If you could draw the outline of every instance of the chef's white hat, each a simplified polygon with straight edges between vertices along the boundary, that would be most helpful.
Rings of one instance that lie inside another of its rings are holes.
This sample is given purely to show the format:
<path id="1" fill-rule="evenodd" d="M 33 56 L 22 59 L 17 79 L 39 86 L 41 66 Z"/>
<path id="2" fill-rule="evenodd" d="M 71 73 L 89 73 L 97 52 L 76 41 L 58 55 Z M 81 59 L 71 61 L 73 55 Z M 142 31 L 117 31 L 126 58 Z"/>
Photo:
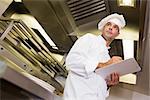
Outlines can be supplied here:
<path id="1" fill-rule="evenodd" d="M 118 25 L 119 29 L 123 28 L 125 25 L 125 20 L 123 16 L 124 15 L 120 15 L 116 13 L 109 15 L 101 20 L 98 24 L 98 29 L 101 30 L 102 30 L 102 29 L 106 23 L 111 22 L 116 23 L 114 24 Z"/>

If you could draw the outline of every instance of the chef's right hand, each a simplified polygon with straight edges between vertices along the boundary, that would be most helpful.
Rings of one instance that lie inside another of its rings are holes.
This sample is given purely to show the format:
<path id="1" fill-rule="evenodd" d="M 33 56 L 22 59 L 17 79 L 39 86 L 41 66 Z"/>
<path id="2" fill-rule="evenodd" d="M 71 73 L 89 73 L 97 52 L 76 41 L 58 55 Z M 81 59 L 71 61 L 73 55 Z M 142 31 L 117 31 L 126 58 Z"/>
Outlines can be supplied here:
<path id="1" fill-rule="evenodd" d="M 113 56 L 109 61 L 110 64 L 117 63 L 122 61 L 122 58 L 119 56 Z"/>

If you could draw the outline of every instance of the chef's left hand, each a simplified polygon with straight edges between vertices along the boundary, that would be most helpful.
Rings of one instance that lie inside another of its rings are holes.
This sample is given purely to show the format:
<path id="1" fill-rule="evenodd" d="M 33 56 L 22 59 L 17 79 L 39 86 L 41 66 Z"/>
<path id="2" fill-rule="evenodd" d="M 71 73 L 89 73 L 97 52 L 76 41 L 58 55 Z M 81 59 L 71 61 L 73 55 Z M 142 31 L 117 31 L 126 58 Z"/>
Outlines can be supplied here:
<path id="1" fill-rule="evenodd" d="M 109 78 L 107 78 L 105 79 L 108 87 L 116 85 L 119 83 L 119 74 L 114 72 L 115 73 L 110 74 Z"/>

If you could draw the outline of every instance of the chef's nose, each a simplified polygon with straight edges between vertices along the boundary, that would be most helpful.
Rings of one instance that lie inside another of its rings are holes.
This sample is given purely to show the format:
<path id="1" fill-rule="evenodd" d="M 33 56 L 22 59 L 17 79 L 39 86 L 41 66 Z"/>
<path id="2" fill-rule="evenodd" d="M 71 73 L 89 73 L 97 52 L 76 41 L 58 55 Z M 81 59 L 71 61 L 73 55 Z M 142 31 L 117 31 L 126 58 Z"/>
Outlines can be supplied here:
<path id="1" fill-rule="evenodd" d="M 112 30 L 112 26 L 111 27 L 110 25 L 109 30 Z"/>

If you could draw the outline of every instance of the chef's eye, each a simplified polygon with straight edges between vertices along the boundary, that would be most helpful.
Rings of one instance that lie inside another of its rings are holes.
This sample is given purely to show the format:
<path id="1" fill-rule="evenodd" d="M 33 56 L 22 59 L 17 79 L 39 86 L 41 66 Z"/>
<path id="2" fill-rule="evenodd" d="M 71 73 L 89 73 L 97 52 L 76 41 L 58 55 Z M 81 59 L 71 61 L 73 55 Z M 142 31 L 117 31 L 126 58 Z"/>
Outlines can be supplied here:
<path id="1" fill-rule="evenodd" d="M 105 25 L 110 26 L 112 24 L 109 22 Z"/>
<path id="2" fill-rule="evenodd" d="M 114 28 L 118 30 L 119 30 L 119 27 L 116 25 L 114 25 Z"/>

